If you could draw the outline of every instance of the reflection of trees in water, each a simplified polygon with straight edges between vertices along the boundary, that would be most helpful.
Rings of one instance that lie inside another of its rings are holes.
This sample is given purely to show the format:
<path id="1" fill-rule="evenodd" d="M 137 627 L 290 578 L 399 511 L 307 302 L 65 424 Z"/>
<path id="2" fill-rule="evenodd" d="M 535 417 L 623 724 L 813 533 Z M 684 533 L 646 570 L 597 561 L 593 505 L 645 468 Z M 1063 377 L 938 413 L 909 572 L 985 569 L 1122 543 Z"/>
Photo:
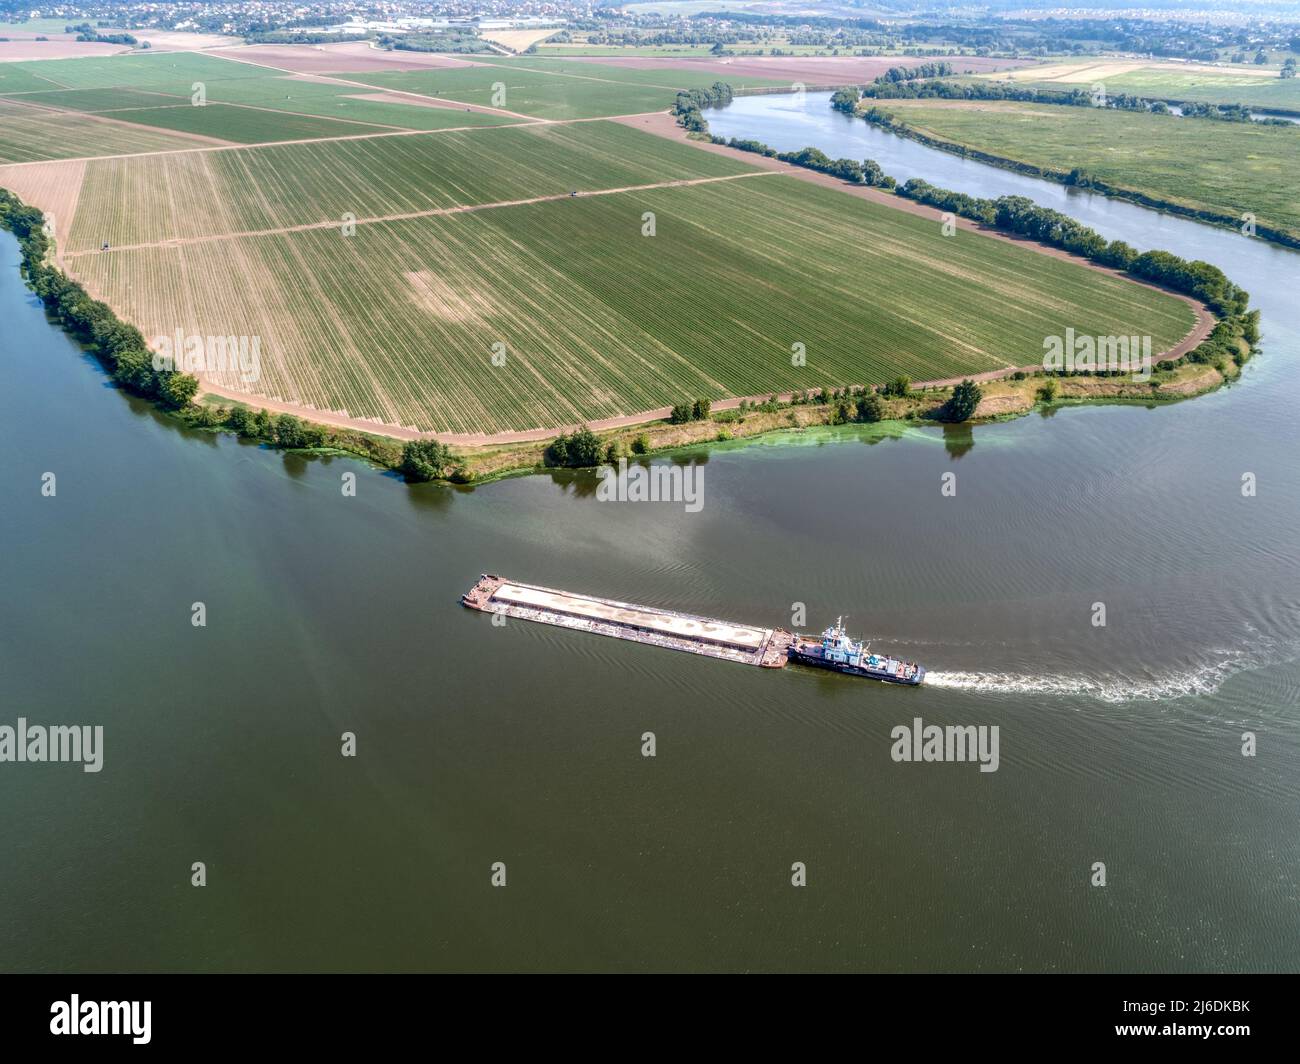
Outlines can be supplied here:
<path id="1" fill-rule="evenodd" d="M 954 459 L 959 459 L 971 450 L 975 446 L 973 426 L 965 423 L 959 424 L 947 424 L 943 426 L 943 438 L 945 447 L 949 456 Z"/>
<path id="2" fill-rule="evenodd" d="M 552 483 L 564 492 L 578 498 L 595 496 L 601 482 L 596 468 L 573 469 L 561 468 L 547 468 L 543 472 L 550 477 Z M 629 470 L 639 466 L 647 468 L 657 463 L 666 463 L 680 467 L 701 466 L 708 463 L 709 457 L 708 452 L 693 450 L 689 453 L 652 456 L 627 456 L 627 466 Z M 613 468 L 617 471 L 617 463 L 612 463 Z"/>
<path id="3" fill-rule="evenodd" d="M 416 510 L 428 512 L 444 512 L 450 507 L 457 490 L 455 486 L 441 483 L 426 482 L 407 484 L 405 494 L 410 505 Z M 400 484 L 403 480 L 401 475 L 388 470 L 384 475 L 394 477 Z"/>

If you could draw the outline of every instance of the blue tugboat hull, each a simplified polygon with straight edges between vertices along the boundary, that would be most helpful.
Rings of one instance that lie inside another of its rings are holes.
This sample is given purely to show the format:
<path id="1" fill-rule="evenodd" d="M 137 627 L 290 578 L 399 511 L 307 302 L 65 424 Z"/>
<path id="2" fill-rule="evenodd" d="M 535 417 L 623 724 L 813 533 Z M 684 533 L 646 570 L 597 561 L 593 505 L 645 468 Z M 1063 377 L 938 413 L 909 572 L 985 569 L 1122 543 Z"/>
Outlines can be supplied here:
<path id="1" fill-rule="evenodd" d="M 789 653 L 791 661 L 813 667 L 821 668 L 861 677 L 875 679 L 883 682 L 911 686 L 917 686 L 923 683 L 926 672 L 924 666 L 917 666 L 916 671 L 912 676 L 899 675 L 895 672 L 867 668 L 844 663 L 828 661 L 819 656 L 808 654 L 792 647 Z"/>

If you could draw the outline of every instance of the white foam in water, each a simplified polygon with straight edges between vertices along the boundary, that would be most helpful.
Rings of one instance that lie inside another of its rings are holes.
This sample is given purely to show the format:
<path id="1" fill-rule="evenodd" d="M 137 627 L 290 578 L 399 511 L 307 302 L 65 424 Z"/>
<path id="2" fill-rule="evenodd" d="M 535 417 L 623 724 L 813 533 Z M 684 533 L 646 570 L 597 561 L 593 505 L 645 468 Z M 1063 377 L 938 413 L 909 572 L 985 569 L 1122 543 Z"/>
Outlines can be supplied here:
<path id="1" fill-rule="evenodd" d="M 1061 675 L 928 671 L 924 683 L 934 687 L 995 693 L 1082 696 L 1113 703 L 1162 700 L 1214 693 L 1231 674 L 1246 666 L 1241 653 L 1233 657 L 1186 672 L 1178 672 L 1163 676 L 1135 678 L 1119 676 L 1103 680 L 1089 677 Z"/>

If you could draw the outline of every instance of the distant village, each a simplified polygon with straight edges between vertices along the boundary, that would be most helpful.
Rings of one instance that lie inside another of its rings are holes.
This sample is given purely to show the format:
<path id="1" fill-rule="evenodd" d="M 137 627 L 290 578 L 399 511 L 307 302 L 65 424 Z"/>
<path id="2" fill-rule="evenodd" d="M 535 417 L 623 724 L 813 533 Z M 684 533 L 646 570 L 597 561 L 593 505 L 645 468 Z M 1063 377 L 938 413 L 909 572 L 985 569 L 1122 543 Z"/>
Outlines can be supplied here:
<path id="1" fill-rule="evenodd" d="M 26 9 L 0 18 L 4 20 L 41 19 L 66 20 L 72 24 L 88 20 L 103 26 L 226 34 L 240 36 L 278 30 L 295 29 L 346 36 L 376 34 L 422 34 L 455 29 L 459 30 L 562 27 L 578 20 L 591 20 L 599 5 L 591 3 L 537 2 L 530 0 L 485 0 L 479 3 L 337 3 L 330 0 L 309 4 L 287 0 L 233 0 L 215 3 L 173 3 L 145 2 L 62 4 Z"/>

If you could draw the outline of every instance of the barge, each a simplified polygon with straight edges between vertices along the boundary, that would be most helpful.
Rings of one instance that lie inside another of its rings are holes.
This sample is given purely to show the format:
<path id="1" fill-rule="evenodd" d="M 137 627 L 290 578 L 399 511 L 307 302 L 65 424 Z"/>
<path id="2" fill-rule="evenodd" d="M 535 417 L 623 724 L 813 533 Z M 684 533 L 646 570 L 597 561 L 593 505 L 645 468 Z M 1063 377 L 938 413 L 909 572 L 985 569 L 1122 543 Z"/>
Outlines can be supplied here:
<path id="1" fill-rule="evenodd" d="M 510 581 L 494 574 L 485 574 L 460 600 L 467 607 L 489 613 L 528 620 L 768 668 L 785 666 L 793 636 L 784 630 L 743 626 L 715 619 Z"/>
<path id="2" fill-rule="evenodd" d="M 875 655 L 852 661 L 817 654 L 818 644 L 780 628 L 753 627 L 701 616 L 515 582 L 495 574 L 484 574 L 459 600 L 465 607 L 500 616 L 517 618 L 766 668 L 781 668 L 791 662 L 817 665 L 895 683 L 919 684 L 924 677 L 924 668 Z"/>

